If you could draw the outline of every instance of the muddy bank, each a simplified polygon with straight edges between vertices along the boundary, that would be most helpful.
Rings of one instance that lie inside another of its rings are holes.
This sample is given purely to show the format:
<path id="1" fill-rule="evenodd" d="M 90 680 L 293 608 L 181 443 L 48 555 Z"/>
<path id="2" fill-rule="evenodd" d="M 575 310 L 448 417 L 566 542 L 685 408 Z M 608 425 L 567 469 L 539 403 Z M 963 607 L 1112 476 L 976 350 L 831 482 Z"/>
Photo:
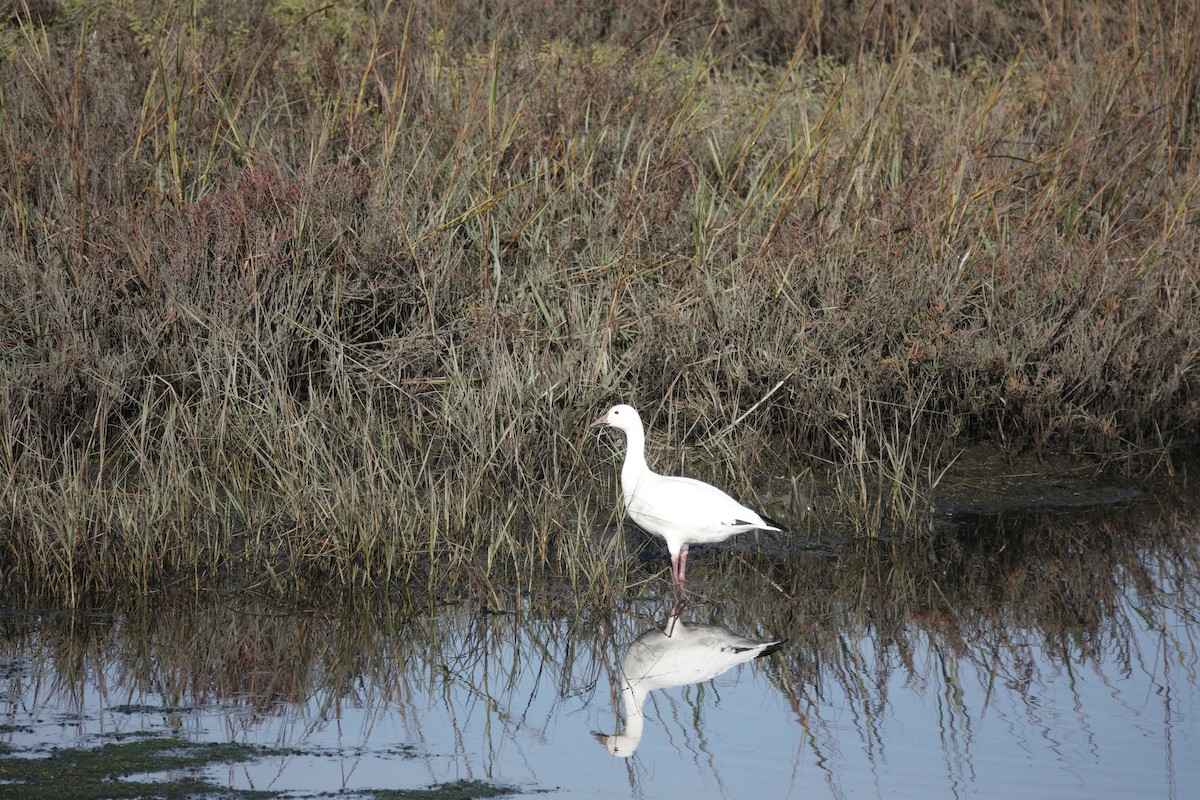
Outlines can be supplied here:
<path id="1" fill-rule="evenodd" d="M 967 531 L 995 526 L 1001 518 L 1061 512 L 1103 513 L 1106 507 L 1117 507 L 1159 495 L 1186 492 L 1194 461 L 1184 458 L 1158 464 L 1154 472 L 1137 475 L 1106 470 L 1097 462 L 1064 454 L 1042 455 L 1013 455 L 991 445 L 977 444 L 964 448 L 944 473 L 919 488 L 915 502 L 921 512 L 904 516 L 890 514 L 886 483 L 880 481 L 869 487 L 869 500 L 850 507 L 844 500 L 846 483 L 832 471 L 774 469 L 754 487 L 751 499 L 787 530 L 782 534 L 755 533 L 718 546 L 739 551 L 777 553 L 820 549 L 832 554 L 860 539 L 902 540 L 925 536 L 952 537 Z M 627 530 L 627 536 L 635 543 L 645 542 L 652 550 L 655 545 L 639 532 Z M 874 514 L 862 513 L 873 505 Z"/>

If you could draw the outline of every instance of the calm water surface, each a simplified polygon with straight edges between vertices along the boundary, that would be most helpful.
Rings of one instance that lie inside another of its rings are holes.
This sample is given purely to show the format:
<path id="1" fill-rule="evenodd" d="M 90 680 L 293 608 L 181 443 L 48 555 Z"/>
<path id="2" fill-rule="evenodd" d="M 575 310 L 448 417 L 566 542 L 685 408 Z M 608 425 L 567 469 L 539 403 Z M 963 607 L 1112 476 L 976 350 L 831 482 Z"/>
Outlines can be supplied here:
<path id="1" fill-rule="evenodd" d="M 693 556 L 690 607 L 672 619 L 664 559 L 650 560 L 642 586 L 606 604 L 582 603 L 568 592 L 488 601 L 463 596 L 431 607 L 395 595 L 286 609 L 244 598 L 168 598 L 82 613 L 7 608 L 0 617 L 0 739 L 19 752 L 49 753 L 51 747 L 92 746 L 146 730 L 215 742 L 233 741 L 287 748 L 251 762 L 211 769 L 204 776 L 223 786 L 287 791 L 293 796 L 415 787 L 468 778 L 577 798 L 816 797 L 1191 798 L 1200 782 L 1200 692 L 1197 685 L 1197 506 L 1182 493 L 1168 501 L 1147 497 L 1102 509 L 1063 509 L 956 520 L 933 545 L 847 545 L 800 553 L 789 547 L 744 547 Z M 777 651 L 744 663 L 752 643 L 787 640 Z"/>

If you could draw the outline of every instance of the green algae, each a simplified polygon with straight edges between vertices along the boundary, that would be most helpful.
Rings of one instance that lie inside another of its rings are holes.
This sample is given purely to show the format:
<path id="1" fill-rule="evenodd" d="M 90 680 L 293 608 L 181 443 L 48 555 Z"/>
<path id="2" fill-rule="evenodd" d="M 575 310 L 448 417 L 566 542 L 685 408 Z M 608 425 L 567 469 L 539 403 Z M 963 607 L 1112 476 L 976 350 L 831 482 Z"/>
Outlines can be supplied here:
<path id="1" fill-rule="evenodd" d="M 168 781 L 126 780 L 131 776 L 150 773 L 196 771 L 211 764 L 243 762 L 264 755 L 264 749 L 231 743 L 217 744 L 196 743 L 174 738 L 141 738 L 131 741 L 108 743 L 96 748 L 56 748 L 25 755 L 10 752 L 0 759 L 0 781 L 6 797 L 17 800 L 88 800 L 154 797 L 166 799 L 204 797 L 237 798 L 275 798 L 278 793 L 226 789 L 185 774 Z"/>
<path id="2" fill-rule="evenodd" d="M 377 800 L 475 800 L 509 795 L 517 792 L 515 788 L 497 786 L 474 780 L 463 780 L 450 783 L 435 785 L 425 789 L 403 790 L 392 790 L 375 793 L 373 797 Z"/>
<path id="3" fill-rule="evenodd" d="M 130 741 L 112 742 L 93 748 L 52 748 L 22 753 L 0 743 L 0 794 L 11 800 L 108 800 L 210 798 L 224 800 L 264 800 L 294 796 L 287 792 L 233 789 L 212 784 L 197 776 L 201 769 L 216 764 L 231 764 L 279 754 L 281 750 L 233 743 L 197 743 L 171 737 L 146 737 Z M 477 781 L 458 781 L 419 789 L 403 790 L 373 790 L 317 794 L 323 798 L 348 797 L 383 800 L 467 800 L 505 796 L 518 790 Z M 137 780 L 133 776 L 172 773 L 169 780 Z"/>

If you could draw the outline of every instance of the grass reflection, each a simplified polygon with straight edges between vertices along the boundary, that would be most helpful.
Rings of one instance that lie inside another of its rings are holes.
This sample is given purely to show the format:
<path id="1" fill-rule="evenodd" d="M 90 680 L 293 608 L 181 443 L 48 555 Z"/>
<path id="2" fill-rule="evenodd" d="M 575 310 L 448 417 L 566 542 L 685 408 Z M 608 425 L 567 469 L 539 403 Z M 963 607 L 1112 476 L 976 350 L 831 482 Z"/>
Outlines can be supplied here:
<path id="1" fill-rule="evenodd" d="M 1058 509 L 940 518 L 930 538 L 859 539 L 804 552 L 745 547 L 712 559 L 698 553 L 688 623 L 713 624 L 757 641 L 788 640 L 777 654 L 754 665 L 792 716 L 800 740 L 791 769 L 814 765 L 837 794 L 845 792 L 843 767 L 850 752 L 862 752 L 870 772 L 884 773 L 908 744 L 902 731 L 924 717 L 934 719 L 947 782 L 960 787 L 973 781 L 992 717 L 1031 752 L 1046 749 L 1076 758 L 1078 730 L 1098 738 L 1089 687 L 1098 681 L 1135 716 L 1153 720 L 1168 744 L 1188 706 L 1138 707 L 1196 693 L 1199 503 L 1183 489 L 1100 509 Z M 196 734 L 207 716 L 222 716 L 230 740 L 279 724 L 285 746 L 303 748 L 314 730 L 352 716 L 371 734 L 416 758 L 450 726 L 454 759 L 473 765 L 480 778 L 501 774 L 525 741 L 551 742 L 556 735 L 585 738 L 591 725 L 576 716 L 582 708 L 611 721 L 619 708 L 621 655 L 641 633 L 668 620 L 672 598 L 658 558 L 633 564 L 630 591 L 499 593 L 492 587 L 443 598 L 414 593 L 313 593 L 306 605 L 280 606 L 272 596 L 169 593 L 108 598 L 78 612 L 11 611 L 0 616 L 4 692 L 11 726 L 20 723 L 17 707 L 73 710 L 84 733 L 89 713 L 112 719 L 140 712 L 171 718 L 182 735 Z M 725 686 L 704 683 L 649 701 L 646 723 L 667 728 L 649 740 L 716 765 L 707 732 Z M 1148 682 L 1139 700 L 1120 689 L 1132 675 Z M 633 763 L 628 779 L 641 786 L 652 773 Z"/>

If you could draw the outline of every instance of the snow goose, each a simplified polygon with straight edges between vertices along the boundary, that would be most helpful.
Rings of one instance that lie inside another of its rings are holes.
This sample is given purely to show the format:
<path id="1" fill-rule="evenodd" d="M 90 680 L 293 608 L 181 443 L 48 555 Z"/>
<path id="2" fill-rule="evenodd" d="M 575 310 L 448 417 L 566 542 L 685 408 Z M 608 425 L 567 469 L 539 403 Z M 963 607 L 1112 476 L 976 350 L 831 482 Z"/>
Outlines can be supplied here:
<path id="1" fill-rule="evenodd" d="M 663 630 L 652 629 L 639 636 L 628 648 L 622 660 L 621 673 L 624 730 L 615 734 L 593 733 L 594 738 L 606 747 L 612 755 L 624 758 L 632 755 L 640 743 L 645 723 L 644 708 L 648 693 L 653 690 L 703 682 L 714 678 L 738 665 L 775 652 L 783 645 L 782 641 L 758 642 L 733 633 L 725 626 L 706 624 L 687 624 L 673 614 Z"/>
<path id="2" fill-rule="evenodd" d="M 614 406 L 590 426 L 609 426 L 623 431 L 628 442 L 621 474 L 622 499 L 627 515 L 642 529 L 665 539 L 672 561 L 672 577 L 679 590 L 684 588 L 688 544 L 720 542 L 734 535 L 755 529 L 779 531 L 778 527 L 769 524 L 756 512 L 744 506 L 716 487 L 692 478 L 660 475 L 650 470 L 645 459 L 645 435 L 642 421 L 637 411 L 629 405 L 619 404 Z"/>

